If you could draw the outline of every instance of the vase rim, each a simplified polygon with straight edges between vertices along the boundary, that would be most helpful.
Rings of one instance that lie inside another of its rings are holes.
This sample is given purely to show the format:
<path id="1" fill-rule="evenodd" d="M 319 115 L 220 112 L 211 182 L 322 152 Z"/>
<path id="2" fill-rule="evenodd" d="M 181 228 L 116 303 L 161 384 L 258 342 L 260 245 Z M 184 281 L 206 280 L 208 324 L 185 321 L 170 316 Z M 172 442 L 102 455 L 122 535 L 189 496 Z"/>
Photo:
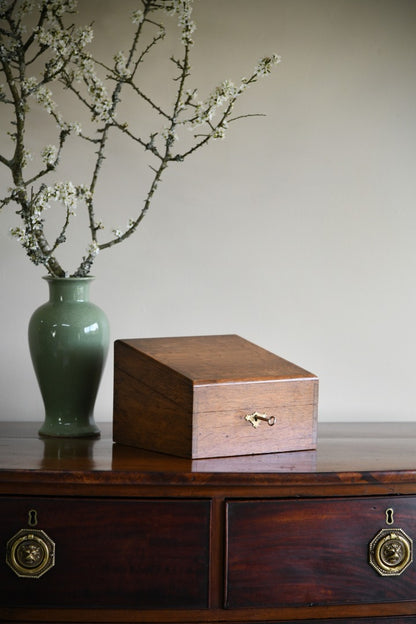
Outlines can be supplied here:
<path id="1" fill-rule="evenodd" d="M 47 281 L 84 281 L 91 281 L 95 279 L 95 276 L 73 277 L 58 277 L 47 275 L 41 278 Z"/>

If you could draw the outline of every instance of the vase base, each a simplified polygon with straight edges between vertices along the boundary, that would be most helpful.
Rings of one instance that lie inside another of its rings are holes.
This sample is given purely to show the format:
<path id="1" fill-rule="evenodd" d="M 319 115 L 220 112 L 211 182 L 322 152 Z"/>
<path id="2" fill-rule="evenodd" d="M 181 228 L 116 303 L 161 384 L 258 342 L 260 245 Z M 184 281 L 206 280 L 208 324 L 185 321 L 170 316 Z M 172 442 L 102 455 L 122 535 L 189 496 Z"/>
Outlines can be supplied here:
<path id="1" fill-rule="evenodd" d="M 83 426 L 75 426 L 72 424 L 71 426 L 59 425 L 49 425 L 45 422 L 38 431 L 39 436 L 51 438 L 96 438 L 100 437 L 100 429 L 94 424 L 90 424 Z"/>

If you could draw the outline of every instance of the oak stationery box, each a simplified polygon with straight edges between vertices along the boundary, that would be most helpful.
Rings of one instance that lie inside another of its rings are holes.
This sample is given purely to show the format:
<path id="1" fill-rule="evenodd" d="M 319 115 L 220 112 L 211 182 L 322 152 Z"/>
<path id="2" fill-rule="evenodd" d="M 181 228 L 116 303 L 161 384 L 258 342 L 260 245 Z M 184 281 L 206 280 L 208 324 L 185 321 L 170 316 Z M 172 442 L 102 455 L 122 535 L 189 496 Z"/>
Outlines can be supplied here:
<path id="1" fill-rule="evenodd" d="M 316 448 L 318 393 L 318 377 L 236 335 L 182 337 L 117 340 L 114 346 L 114 397 L 113 438 L 115 442 L 150 450 L 191 458 L 201 458 L 243 455 L 312 449 Z"/>

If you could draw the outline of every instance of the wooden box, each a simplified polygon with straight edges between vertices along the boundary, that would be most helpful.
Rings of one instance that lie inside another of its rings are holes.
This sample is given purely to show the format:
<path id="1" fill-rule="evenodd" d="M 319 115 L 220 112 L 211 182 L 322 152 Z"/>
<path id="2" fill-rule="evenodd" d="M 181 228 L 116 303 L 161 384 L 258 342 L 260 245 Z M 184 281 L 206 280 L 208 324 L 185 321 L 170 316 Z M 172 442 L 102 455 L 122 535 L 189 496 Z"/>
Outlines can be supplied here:
<path id="1" fill-rule="evenodd" d="M 150 450 L 191 458 L 231 456 L 312 449 L 316 449 L 318 389 L 318 380 L 316 376 L 236 335 L 133 339 L 116 341 L 114 347 L 114 401 L 113 438 L 115 442 Z"/>

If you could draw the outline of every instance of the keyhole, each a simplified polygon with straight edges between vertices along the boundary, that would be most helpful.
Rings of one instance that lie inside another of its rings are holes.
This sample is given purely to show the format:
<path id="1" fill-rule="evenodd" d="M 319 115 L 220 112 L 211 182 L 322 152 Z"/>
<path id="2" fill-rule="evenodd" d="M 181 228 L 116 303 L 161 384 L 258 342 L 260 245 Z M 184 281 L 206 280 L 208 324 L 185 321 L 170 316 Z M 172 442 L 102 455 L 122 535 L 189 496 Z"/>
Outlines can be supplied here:
<path id="1" fill-rule="evenodd" d="M 386 524 L 388 525 L 392 525 L 394 522 L 394 511 L 392 508 L 388 508 L 386 511 Z"/>
<path id="2" fill-rule="evenodd" d="M 34 527 L 38 525 L 37 511 L 33 509 L 30 509 L 28 513 L 28 525 L 32 527 Z"/>

